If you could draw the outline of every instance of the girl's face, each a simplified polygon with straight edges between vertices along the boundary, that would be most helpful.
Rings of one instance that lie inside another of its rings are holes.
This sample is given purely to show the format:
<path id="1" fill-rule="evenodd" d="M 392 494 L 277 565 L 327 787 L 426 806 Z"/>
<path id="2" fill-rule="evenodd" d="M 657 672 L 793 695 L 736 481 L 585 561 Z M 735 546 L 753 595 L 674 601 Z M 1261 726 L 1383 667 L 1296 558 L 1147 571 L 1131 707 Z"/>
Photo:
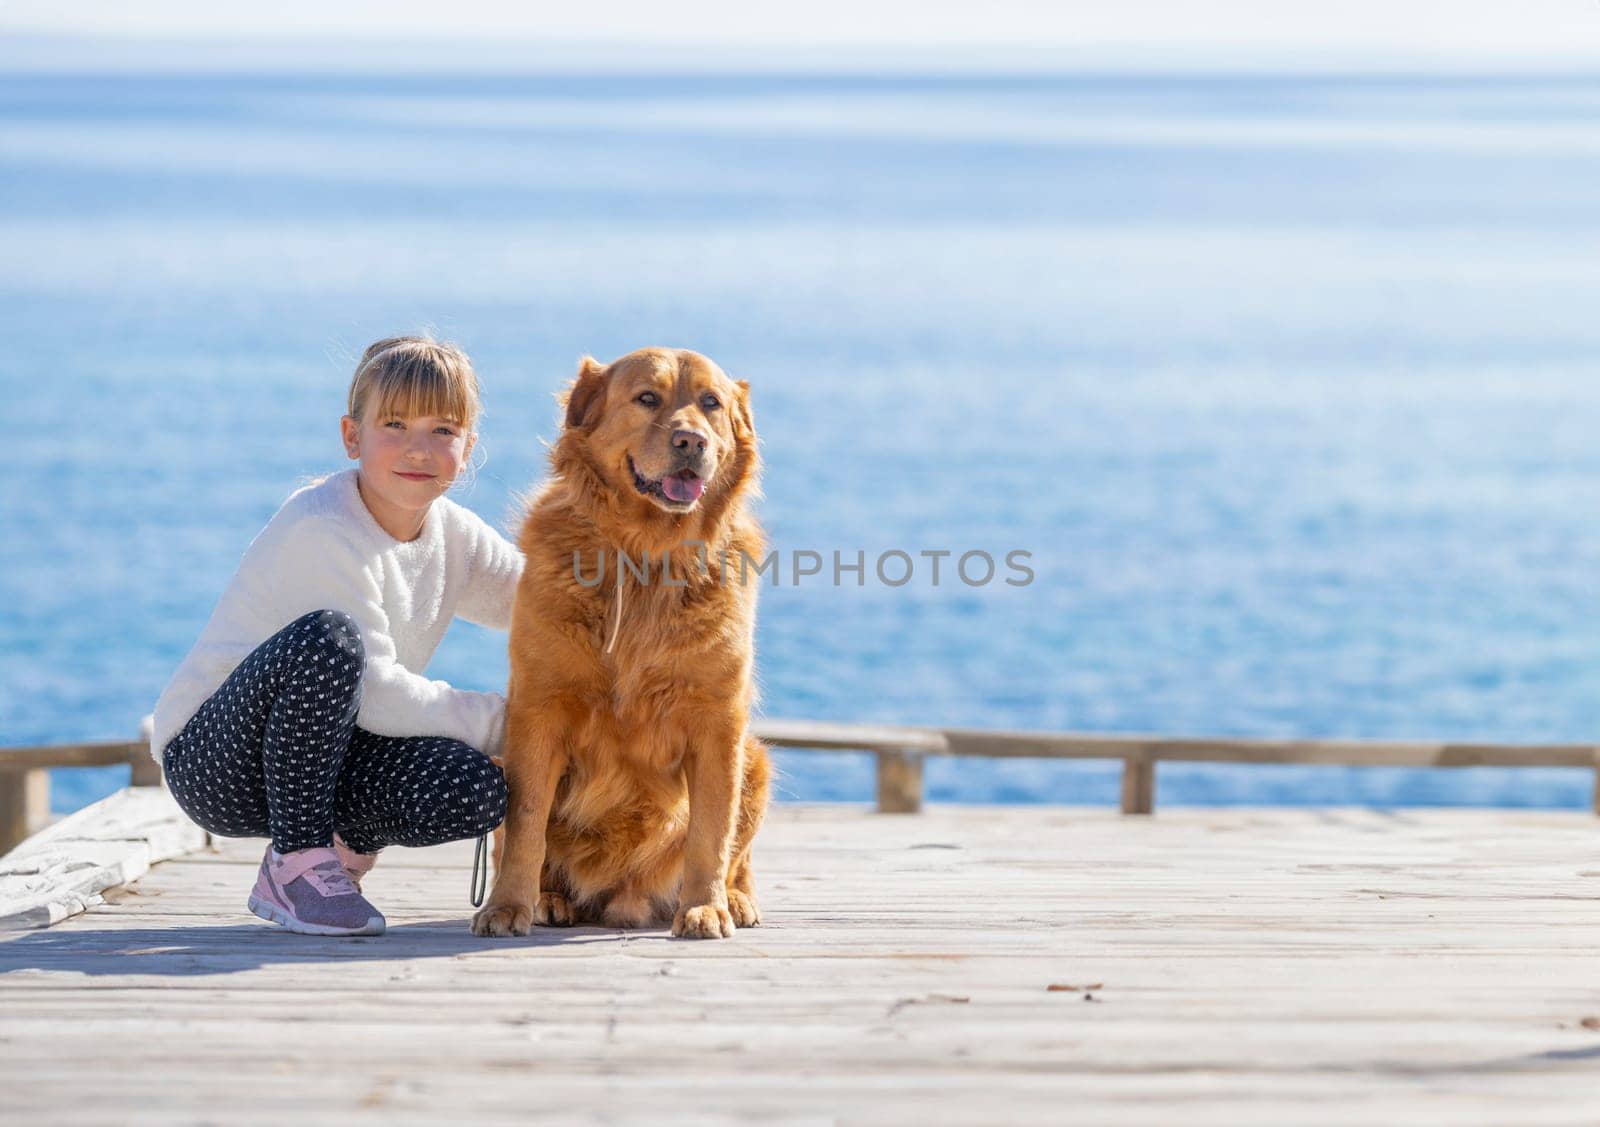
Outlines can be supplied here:
<path id="1" fill-rule="evenodd" d="M 358 460 L 362 497 L 380 525 L 399 540 L 411 540 L 419 533 L 431 504 L 446 492 L 468 460 L 477 436 L 466 432 L 460 421 L 430 416 L 374 416 L 358 420 L 347 415 L 340 422 L 347 456 Z"/>

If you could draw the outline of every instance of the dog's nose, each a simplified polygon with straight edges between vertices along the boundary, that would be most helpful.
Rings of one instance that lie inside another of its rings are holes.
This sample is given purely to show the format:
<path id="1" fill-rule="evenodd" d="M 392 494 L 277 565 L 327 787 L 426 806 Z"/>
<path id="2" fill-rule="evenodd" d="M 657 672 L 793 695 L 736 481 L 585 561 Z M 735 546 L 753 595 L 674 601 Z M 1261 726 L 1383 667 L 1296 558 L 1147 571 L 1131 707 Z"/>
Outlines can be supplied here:
<path id="1" fill-rule="evenodd" d="M 693 455 L 703 453 L 708 443 L 707 437 L 697 431 L 686 429 L 676 429 L 672 435 L 672 445 L 676 453 L 687 455 Z"/>

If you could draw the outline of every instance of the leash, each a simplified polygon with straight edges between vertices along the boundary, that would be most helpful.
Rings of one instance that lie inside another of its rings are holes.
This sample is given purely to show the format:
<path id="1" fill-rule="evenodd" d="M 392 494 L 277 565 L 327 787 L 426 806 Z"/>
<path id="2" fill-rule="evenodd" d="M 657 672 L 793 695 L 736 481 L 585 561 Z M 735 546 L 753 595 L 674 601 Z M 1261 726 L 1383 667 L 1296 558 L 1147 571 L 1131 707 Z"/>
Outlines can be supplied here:
<path id="1" fill-rule="evenodd" d="M 473 867 L 469 888 L 469 895 L 473 908 L 481 907 L 484 901 L 487 889 L 488 868 L 487 863 L 487 849 L 488 833 L 478 837 L 474 854 Z"/>
<path id="2" fill-rule="evenodd" d="M 607 654 L 611 653 L 616 641 L 620 626 L 622 614 L 623 590 L 623 582 L 622 565 L 619 558 L 617 566 L 615 612 L 615 616 L 609 640 L 606 645 L 603 652 Z"/>

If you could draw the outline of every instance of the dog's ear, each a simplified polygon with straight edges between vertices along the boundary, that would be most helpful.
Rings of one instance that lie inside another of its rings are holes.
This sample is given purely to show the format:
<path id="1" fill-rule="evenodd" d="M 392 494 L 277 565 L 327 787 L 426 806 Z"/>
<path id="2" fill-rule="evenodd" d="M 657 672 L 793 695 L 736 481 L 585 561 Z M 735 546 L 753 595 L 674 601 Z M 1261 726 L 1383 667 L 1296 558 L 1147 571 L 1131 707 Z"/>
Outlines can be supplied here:
<path id="1" fill-rule="evenodd" d="M 738 410 L 736 414 L 736 434 L 742 433 L 746 438 L 754 435 L 754 426 L 753 415 L 750 404 L 750 387 L 747 380 L 738 380 L 734 382 L 738 390 Z"/>
<path id="2" fill-rule="evenodd" d="M 609 369 L 590 356 L 584 356 L 580 362 L 577 375 L 567 391 L 565 398 L 565 426 L 569 428 L 590 426 L 599 419 L 602 410 Z"/>

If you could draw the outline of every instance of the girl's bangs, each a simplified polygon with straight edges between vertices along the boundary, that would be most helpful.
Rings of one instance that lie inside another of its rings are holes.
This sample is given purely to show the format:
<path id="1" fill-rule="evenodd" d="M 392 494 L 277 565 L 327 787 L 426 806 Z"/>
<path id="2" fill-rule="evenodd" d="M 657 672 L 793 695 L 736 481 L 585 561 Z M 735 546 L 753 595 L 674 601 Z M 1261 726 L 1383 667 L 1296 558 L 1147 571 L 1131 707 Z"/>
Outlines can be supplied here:
<path id="1" fill-rule="evenodd" d="M 392 417 L 410 418 L 422 416 L 448 419 L 466 427 L 473 422 L 472 395 L 463 375 L 446 372 L 434 365 L 425 363 L 401 364 L 374 374 L 371 392 L 375 418 L 385 419 Z"/>

